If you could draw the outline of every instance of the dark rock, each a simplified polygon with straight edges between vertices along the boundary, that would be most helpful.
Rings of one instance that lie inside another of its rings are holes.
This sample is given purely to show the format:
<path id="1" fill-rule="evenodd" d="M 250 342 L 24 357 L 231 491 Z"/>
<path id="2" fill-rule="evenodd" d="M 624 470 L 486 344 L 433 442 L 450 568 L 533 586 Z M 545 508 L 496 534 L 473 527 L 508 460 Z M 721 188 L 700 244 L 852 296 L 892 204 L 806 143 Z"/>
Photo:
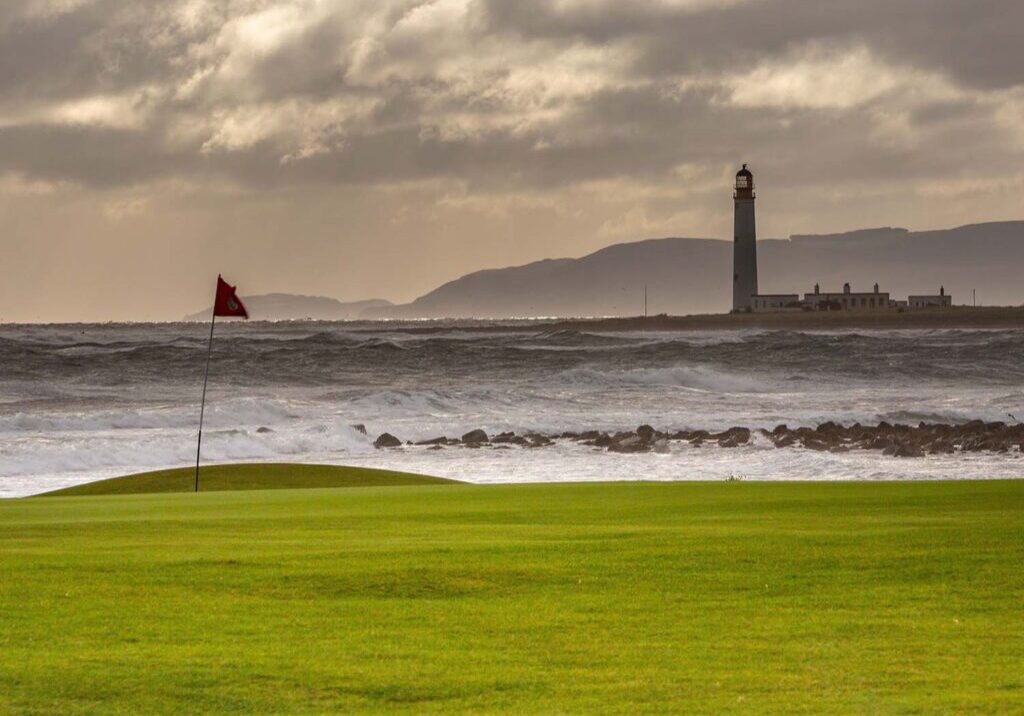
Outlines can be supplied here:
<path id="1" fill-rule="evenodd" d="M 374 442 L 375 449 L 400 447 L 403 443 L 398 438 L 388 433 L 382 433 Z"/>
<path id="2" fill-rule="evenodd" d="M 834 434 L 842 432 L 844 429 L 839 425 L 831 421 L 827 421 L 817 426 L 817 433 Z"/>
<path id="3" fill-rule="evenodd" d="M 626 453 L 648 452 L 651 448 L 651 444 L 644 441 L 637 435 L 632 435 L 612 443 L 608 448 L 609 452 Z"/>
<path id="4" fill-rule="evenodd" d="M 789 447 L 797 443 L 797 439 L 792 434 L 786 434 L 774 439 L 774 447 L 781 448 Z"/>
<path id="5" fill-rule="evenodd" d="M 876 437 L 862 447 L 866 449 L 873 450 L 880 450 L 884 453 L 888 450 L 895 450 L 896 445 L 892 439 L 883 437 Z"/>
<path id="6" fill-rule="evenodd" d="M 865 428 L 859 425 L 852 426 L 847 433 L 847 438 L 850 442 L 858 444 L 871 440 L 874 436 L 874 431 L 869 428 Z"/>
<path id="7" fill-rule="evenodd" d="M 513 441 L 516 436 L 514 432 L 503 432 L 491 438 L 491 442 L 495 444 L 505 444 L 513 442 Z"/>
<path id="8" fill-rule="evenodd" d="M 927 450 L 931 454 L 953 454 L 955 451 L 955 445 L 948 439 L 941 438 L 929 444 Z"/>
<path id="9" fill-rule="evenodd" d="M 468 432 L 462 436 L 462 442 L 468 444 L 477 444 L 486 443 L 489 441 L 487 433 L 481 429 L 476 429 Z"/>
<path id="10" fill-rule="evenodd" d="M 983 436 L 969 436 L 962 441 L 960 447 L 962 451 L 969 452 L 979 452 L 987 450 L 991 448 L 991 442 Z"/>
<path id="11" fill-rule="evenodd" d="M 710 433 L 705 430 L 696 430 L 690 432 L 689 440 L 692 444 L 697 445 L 701 444 L 710 437 Z"/>
<path id="12" fill-rule="evenodd" d="M 354 424 L 350 426 L 355 431 L 367 436 L 367 430 L 365 424 Z"/>
<path id="13" fill-rule="evenodd" d="M 443 445 L 448 443 L 448 439 L 444 436 L 435 438 L 416 442 L 415 445 L 421 446 L 434 445 Z"/>
<path id="14" fill-rule="evenodd" d="M 748 428 L 734 427 L 724 433 L 725 437 L 719 441 L 719 447 L 734 448 L 746 444 L 750 441 L 751 433 Z"/>
<path id="15" fill-rule="evenodd" d="M 792 434 L 796 435 L 799 439 L 804 440 L 810 439 L 814 440 L 821 439 L 817 432 L 813 429 L 805 427 L 801 427 L 792 432 Z"/>
<path id="16" fill-rule="evenodd" d="M 258 428 L 257 427 L 256 433 L 260 434 L 273 433 L 274 431 L 268 427 L 262 426 Z"/>
<path id="17" fill-rule="evenodd" d="M 654 439 L 656 432 L 652 426 L 644 424 L 639 426 L 636 430 L 636 434 L 643 442 L 650 442 Z"/>

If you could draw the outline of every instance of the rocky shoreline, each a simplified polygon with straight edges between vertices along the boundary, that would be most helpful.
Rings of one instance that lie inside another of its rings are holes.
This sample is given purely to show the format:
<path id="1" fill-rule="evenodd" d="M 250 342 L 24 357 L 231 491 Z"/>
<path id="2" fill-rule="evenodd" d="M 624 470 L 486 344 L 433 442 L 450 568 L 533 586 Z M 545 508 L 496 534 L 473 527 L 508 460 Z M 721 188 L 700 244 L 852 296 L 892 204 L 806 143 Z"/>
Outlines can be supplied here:
<path id="1" fill-rule="evenodd" d="M 616 453 L 668 452 L 672 443 L 686 443 L 694 447 L 711 446 L 735 448 L 753 443 L 780 448 L 797 448 L 838 453 L 859 450 L 877 451 L 884 455 L 907 458 L 964 453 L 993 453 L 1024 452 L 1024 423 L 987 422 L 976 420 L 960 424 L 920 423 L 915 426 L 882 422 L 876 425 L 855 424 L 846 426 L 831 422 L 822 423 L 815 428 L 778 426 L 771 430 L 734 427 L 718 432 L 699 430 L 662 431 L 645 424 L 632 431 L 610 432 L 599 431 L 565 432 L 557 434 L 504 432 L 491 436 L 481 429 L 472 430 L 458 438 L 440 437 L 414 442 L 404 441 L 389 433 L 383 433 L 374 442 L 375 448 L 384 449 L 414 446 L 435 450 L 458 447 L 471 449 L 490 448 L 544 448 L 564 440 Z M 365 432 L 362 425 L 353 427 Z"/>

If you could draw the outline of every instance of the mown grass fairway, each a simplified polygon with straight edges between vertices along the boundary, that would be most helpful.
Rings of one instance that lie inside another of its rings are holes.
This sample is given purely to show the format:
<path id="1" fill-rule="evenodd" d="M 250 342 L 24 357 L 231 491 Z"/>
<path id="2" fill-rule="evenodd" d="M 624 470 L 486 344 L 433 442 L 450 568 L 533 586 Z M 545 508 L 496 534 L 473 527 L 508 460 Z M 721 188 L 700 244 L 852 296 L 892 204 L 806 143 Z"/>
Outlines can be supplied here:
<path id="1" fill-rule="evenodd" d="M 716 484 L 577 484 L 481 487 L 453 485 L 29 499 L 0 503 L 0 713 L 496 712 L 535 713 L 1021 713 L 1024 693 L 1024 482 Z"/>
<path id="2" fill-rule="evenodd" d="M 210 465 L 201 467 L 199 488 L 200 492 L 238 490 L 421 485 L 453 482 L 445 479 L 422 475 L 358 467 L 306 464 L 268 463 L 246 463 L 242 464 Z M 105 495 L 180 492 L 194 492 L 194 468 L 171 469 L 142 473 L 92 482 L 48 492 L 44 496 Z"/>

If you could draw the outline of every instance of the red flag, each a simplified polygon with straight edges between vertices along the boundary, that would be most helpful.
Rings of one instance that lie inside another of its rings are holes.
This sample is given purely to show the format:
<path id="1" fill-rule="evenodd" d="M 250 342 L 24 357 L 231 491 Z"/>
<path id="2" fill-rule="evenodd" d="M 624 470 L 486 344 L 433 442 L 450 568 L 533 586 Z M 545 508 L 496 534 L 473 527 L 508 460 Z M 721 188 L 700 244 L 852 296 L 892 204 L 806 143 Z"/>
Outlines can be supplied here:
<path id="1" fill-rule="evenodd" d="M 214 308 L 214 316 L 223 316 L 249 318 L 246 308 L 236 294 L 236 287 L 230 285 L 219 276 L 218 279 Z"/>

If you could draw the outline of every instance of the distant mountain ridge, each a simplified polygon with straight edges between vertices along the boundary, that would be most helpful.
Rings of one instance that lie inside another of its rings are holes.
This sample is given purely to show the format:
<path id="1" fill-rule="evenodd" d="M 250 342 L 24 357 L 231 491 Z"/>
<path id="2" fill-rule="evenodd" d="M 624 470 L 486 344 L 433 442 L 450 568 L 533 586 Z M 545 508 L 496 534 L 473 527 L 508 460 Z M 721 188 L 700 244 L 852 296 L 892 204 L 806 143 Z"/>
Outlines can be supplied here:
<path id="1" fill-rule="evenodd" d="M 362 313 L 363 318 L 417 318 L 462 317 L 495 318 L 535 316 L 625 316 L 643 314 L 645 284 L 650 314 L 718 313 L 728 311 L 731 303 L 732 242 L 712 239 L 666 238 L 613 245 L 577 259 L 548 259 L 514 267 L 476 271 L 449 282 L 408 304 L 369 308 Z M 971 303 L 971 289 L 977 289 L 979 305 L 1015 305 L 1024 303 L 1024 220 L 967 225 L 947 230 L 913 232 L 900 228 L 884 227 L 836 234 L 796 235 L 787 240 L 758 240 L 759 290 L 763 293 L 802 293 L 811 291 L 816 282 L 825 290 L 839 290 L 848 281 L 857 289 L 868 290 L 875 282 L 898 299 L 909 294 L 936 293 L 942 285 L 958 304 Z"/>
<path id="2" fill-rule="evenodd" d="M 295 320 L 300 319 L 323 320 L 351 320 L 360 318 L 367 309 L 383 309 L 394 305 L 385 299 L 373 299 L 350 302 L 343 302 L 328 297 L 296 295 L 281 293 L 267 294 L 241 297 L 252 320 Z M 184 317 L 184 321 L 206 321 L 210 319 L 212 307 Z"/>
<path id="3" fill-rule="evenodd" d="M 478 318 L 636 316 L 644 312 L 644 290 L 647 286 L 649 314 L 726 313 L 731 303 L 732 241 L 696 238 L 664 238 L 612 245 L 579 258 L 546 259 L 519 266 L 475 271 L 444 284 L 407 304 L 396 305 L 381 298 L 345 303 L 332 298 L 275 293 L 243 298 L 254 320 L 345 320 L 395 318 Z M 903 228 L 884 227 L 821 235 L 794 235 L 787 239 L 758 240 L 759 290 L 763 293 L 806 293 L 818 282 L 823 291 L 839 291 L 847 281 L 856 289 L 868 290 L 877 282 L 896 299 L 912 294 L 933 294 L 943 285 L 956 304 L 971 304 L 973 289 L 977 289 L 978 305 L 1024 305 L 1024 220 L 965 225 L 954 229 L 913 232 Z M 211 308 L 186 316 L 185 320 L 207 321 Z"/>

